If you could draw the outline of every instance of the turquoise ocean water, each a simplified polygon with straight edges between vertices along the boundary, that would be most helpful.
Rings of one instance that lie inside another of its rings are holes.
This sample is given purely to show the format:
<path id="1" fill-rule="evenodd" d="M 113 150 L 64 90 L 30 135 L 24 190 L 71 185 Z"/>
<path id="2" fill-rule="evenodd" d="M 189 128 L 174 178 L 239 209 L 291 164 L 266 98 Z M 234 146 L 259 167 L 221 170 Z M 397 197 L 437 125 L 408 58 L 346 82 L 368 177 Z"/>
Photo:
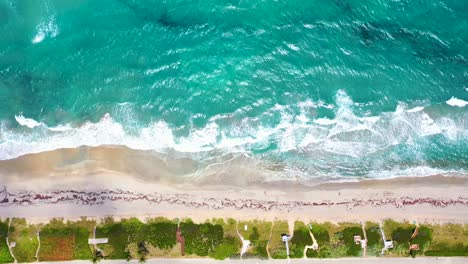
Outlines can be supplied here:
<path id="1" fill-rule="evenodd" d="M 236 157 L 247 157 L 251 162 L 240 166 L 251 166 L 282 179 L 346 179 L 443 174 L 466 174 L 468 165 L 468 2 L 459 0 L 430 1 L 348 0 L 271 1 L 267 0 L 203 0 L 138 0 L 0 0 L 0 159 L 10 159 L 26 154 L 67 147 L 110 145 L 123 145 L 136 149 L 152 150 L 170 155 L 190 157 L 206 165 L 224 162 Z"/>

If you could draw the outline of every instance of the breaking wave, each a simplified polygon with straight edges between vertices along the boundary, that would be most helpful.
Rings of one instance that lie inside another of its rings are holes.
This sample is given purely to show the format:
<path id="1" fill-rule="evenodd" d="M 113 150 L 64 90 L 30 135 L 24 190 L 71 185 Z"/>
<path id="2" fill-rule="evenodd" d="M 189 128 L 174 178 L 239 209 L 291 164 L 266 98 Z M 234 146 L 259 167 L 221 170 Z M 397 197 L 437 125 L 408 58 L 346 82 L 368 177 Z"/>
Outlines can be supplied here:
<path id="1" fill-rule="evenodd" d="M 293 170 L 305 178 L 320 175 L 330 178 L 343 177 L 347 175 L 362 175 L 373 178 L 394 176 L 409 173 L 413 176 L 440 174 L 451 170 L 443 166 L 437 166 L 436 162 L 443 163 L 444 155 L 439 157 L 437 152 L 441 145 L 453 146 L 454 161 L 467 157 L 464 149 L 468 140 L 468 128 L 464 118 L 467 114 L 458 107 L 443 110 L 449 114 L 442 115 L 437 112 L 442 105 L 409 108 L 403 103 L 398 104 L 394 112 L 383 112 L 377 116 L 357 116 L 353 110 L 357 104 L 341 89 L 335 96 L 336 104 L 324 106 L 310 101 L 293 106 L 276 105 L 257 118 L 241 118 L 242 112 L 212 117 L 204 127 L 197 129 L 191 129 L 187 136 L 178 136 L 165 121 L 157 121 L 137 129 L 135 133 L 129 131 L 124 123 L 119 123 L 109 114 L 104 115 L 98 122 L 87 122 L 78 126 L 67 124 L 51 127 L 20 114 L 15 117 L 20 127 L 13 130 L 2 123 L 0 137 L 0 159 L 10 159 L 29 153 L 35 153 L 63 148 L 73 148 L 81 146 L 122 145 L 141 150 L 152 150 L 165 153 L 172 152 L 184 153 L 195 159 L 209 159 L 213 155 L 222 155 L 228 153 L 237 153 L 282 164 L 284 170 Z M 334 118 L 324 117 L 313 117 L 310 111 L 320 107 L 332 108 L 335 114 Z M 280 121 L 274 126 L 264 126 L 256 121 L 268 115 L 281 115 Z M 462 172 L 467 165 L 461 164 Z M 299 113 L 291 110 L 298 107 Z"/>

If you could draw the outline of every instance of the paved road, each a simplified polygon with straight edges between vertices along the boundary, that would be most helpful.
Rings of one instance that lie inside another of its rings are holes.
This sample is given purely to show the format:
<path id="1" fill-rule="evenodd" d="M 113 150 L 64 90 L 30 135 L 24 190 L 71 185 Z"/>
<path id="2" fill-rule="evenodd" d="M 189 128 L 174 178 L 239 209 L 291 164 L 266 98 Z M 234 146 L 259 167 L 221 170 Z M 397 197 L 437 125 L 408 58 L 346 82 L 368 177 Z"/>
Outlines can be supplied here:
<path id="1" fill-rule="evenodd" d="M 289 262 L 286 260 L 270 260 L 272 261 L 255 259 L 243 260 L 229 260 L 221 261 L 209 259 L 155 259 L 147 260 L 146 263 L 151 264 L 258 264 L 266 264 L 270 263 L 279 264 L 298 264 L 302 263 L 309 264 L 331 264 L 335 263 L 340 264 L 396 264 L 404 263 L 419 264 L 468 264 L 468 258 L 457 257 L 447 258 L 425 258 L 421 257 L 416 259 L 408 258 L 353 258 L 331 259 L 294 259 Z M 125 264 L 129 263 L 134 264 L 138 264 L 137 260 L 129 262 L 122 260 L 104 260 L 99 262 L 99 264 Z M 90 264 L 90 261 L 67 261 L 65 262 L 39 262 L 42 263 L 46 263 L 55 264 L 59 263 L 74 264 Z"/>

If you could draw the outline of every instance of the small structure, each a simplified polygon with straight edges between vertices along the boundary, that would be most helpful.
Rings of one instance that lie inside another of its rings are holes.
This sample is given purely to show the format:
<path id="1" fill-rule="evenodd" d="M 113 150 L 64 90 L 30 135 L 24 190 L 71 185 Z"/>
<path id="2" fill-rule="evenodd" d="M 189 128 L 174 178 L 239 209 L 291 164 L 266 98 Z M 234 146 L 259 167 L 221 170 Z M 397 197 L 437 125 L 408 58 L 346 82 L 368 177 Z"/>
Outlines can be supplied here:
<path id="1" fill-rule="evenodd" d="M 312 250 L 318 251 L 319 248 L 318 243 L 313 243 L 313 245 L 311 247 Z"/>
<path id="2" fill-rule="evenodd" d="M 362 249 L 365 249 L 367 246 L 367 240 L 366 239 L 362 239 L 359 241 Z"/>
<path id="3" fill-rule="evenodd" d="M 240 255 L 241 253 L 241 259 L 242 257 L 247 251 L 251 244 L 252 243 L 248 240 L 244 240 L 242 237 L 242 246 L 241 251 Z"/>
<path id="4" fill-rule="evenodd" d="M 108 243 L 108 238 L 97 238 L 99 239 L 94 238 L 92 239 L 88 239 L 88 244 L 93 245 L 101 244 L 105 244 Z"/>
<path id="5" fill-rule="evenodd" d="M 384 247 L 385 249 L 389 249 L 393 248 L 393 241 L 391 240 L 385 240 L 384 243 Z"/>
<path id="6" fill-rule="evenodd" d="M 411 244 L 410 246 L 410 250 L 420 250 L 419 245 L 420 244 Z"/>
<path id="7" fill-rule="evenodd" d="M 10 242 L 9 245 L 10 248 L 14 248 L 16 246 L 16 242 Z"/>
<path id="8" fill-rule="evenodd" d="M 361 236 L 359 235 L 354 235 L 354 241 L 356 245 L 359 244 L 360 244 L 361 238 Z"/>
<path id="9" fill-rule="evenodd" d="M 386 250 L 394 248 L 393 247 L 393 241 L 391 240 L 386 239 L 385 232 L 384 232 L 382 223 L 379 224 L 379 230 L 380 228 L 381 235 L 384 245 L 384 246 L 381 251 L 381 255 L 384 255 Z"/>
<path id="10" fill-rule="evenodd" d="M 244 231 L 247 231 L 248 229 L 248 227 L 245 223 L 244 227 Z"/>
<path id="11" fill-rule="evenodd" d="M 289 249 L 289 245 L 288 243 L 291 238 L 291 236 L 287 234 L 283 234 L 281 235 L 283 243 L 285 243 L 287 257 L 288 255 L 288 258 L 290 254 Z"/>
<path id="12" fill-rule="evenodd" d="M 185 241 L 184 237 L 181 232 L 180 227 L 181 226 L 177 226 L 176 235 L 176 241 L 179 242 L 180 242 L 181 246 L 181 255 L 184 256 L 185 254 Z"/>

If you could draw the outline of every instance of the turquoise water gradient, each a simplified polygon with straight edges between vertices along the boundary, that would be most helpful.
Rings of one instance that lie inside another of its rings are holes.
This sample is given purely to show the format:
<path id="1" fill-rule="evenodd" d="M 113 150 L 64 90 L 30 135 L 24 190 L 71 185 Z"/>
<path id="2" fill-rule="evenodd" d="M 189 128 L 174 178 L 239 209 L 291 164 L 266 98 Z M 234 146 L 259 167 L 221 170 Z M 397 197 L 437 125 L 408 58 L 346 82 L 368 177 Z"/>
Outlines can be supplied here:
<path id="1" fill-rule="evenodd" d="M 302 177 L 375 177 L 379 175 L 394 176 L 466 171 L 468 164 L 467 107 L 446 104 L 450 98 L 468 101 L 468 2 L 458 0 L 432 1 L 365 1 L 361 0 L 309 1 L 246 1 L 54 0 L 33 1 L 23 0 L 0 0 L 0 158 L 5 159 L 32 152 L 79 145 L 119 144 L 165 152 L 175 150 L 199 159 L 233 153 L 244 154 L 263 163 L 281 164 L 287 170 Z M 33 119 L 37 125 L 25 125 L 18 117 Z M 93 136 L 92 131 L 103 131 Z"/>

